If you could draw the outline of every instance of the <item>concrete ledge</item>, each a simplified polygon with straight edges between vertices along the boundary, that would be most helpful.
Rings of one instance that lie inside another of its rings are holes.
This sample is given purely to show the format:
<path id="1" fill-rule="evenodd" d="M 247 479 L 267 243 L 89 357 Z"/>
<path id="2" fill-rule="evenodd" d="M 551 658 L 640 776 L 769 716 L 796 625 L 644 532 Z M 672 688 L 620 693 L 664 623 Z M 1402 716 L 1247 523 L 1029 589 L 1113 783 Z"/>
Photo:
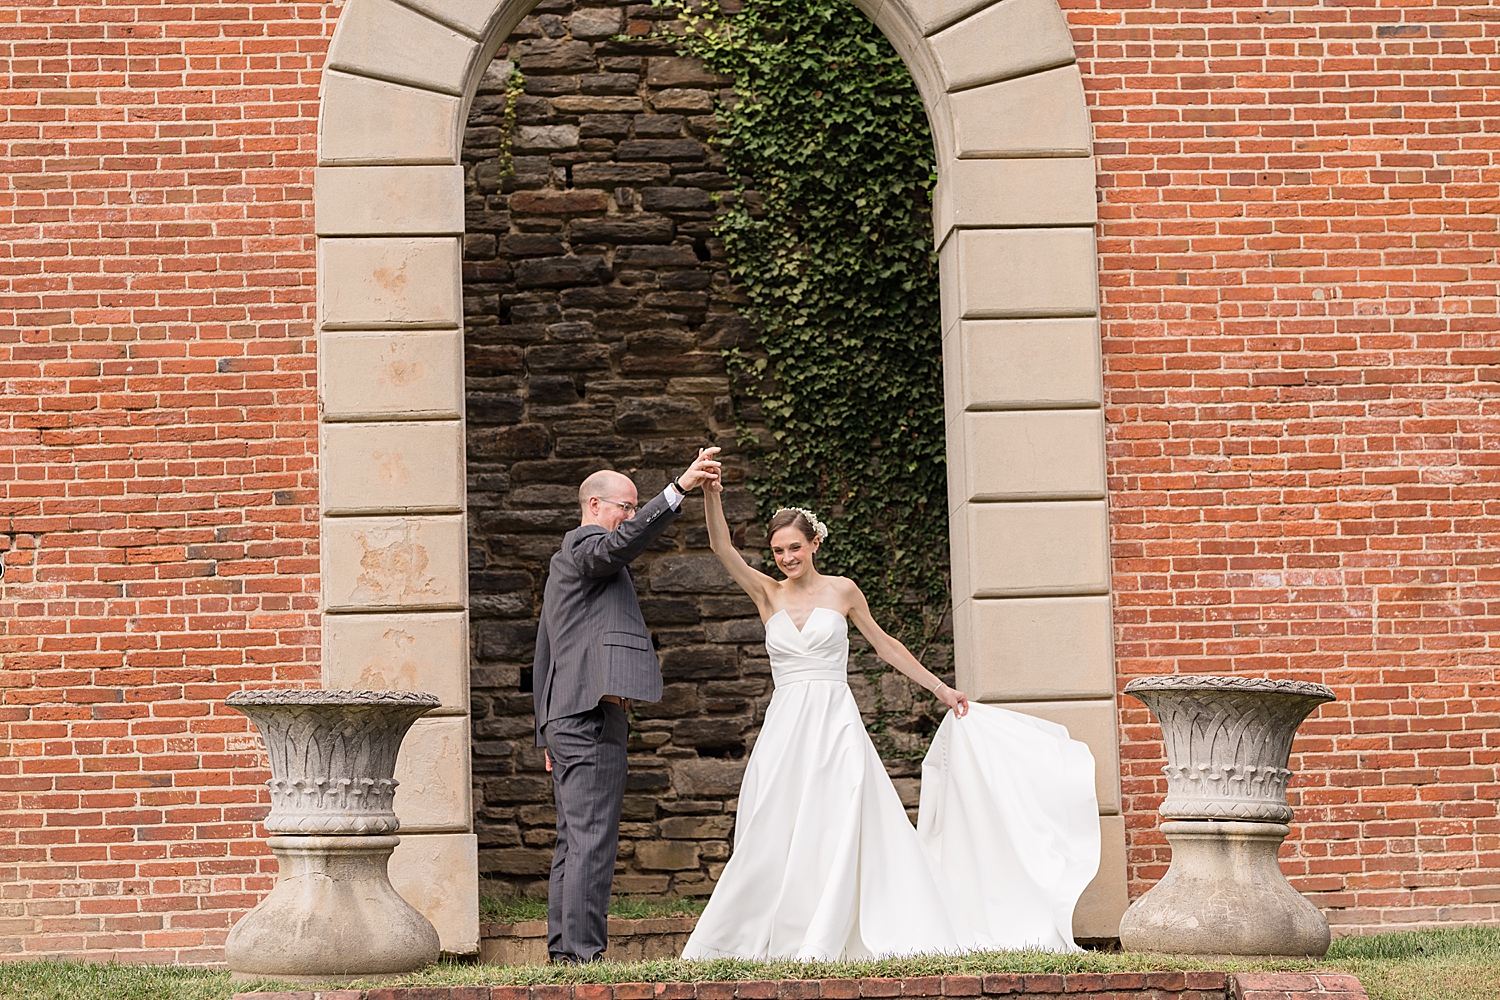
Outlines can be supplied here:
<path id="1" fill-rule="evenodd" d="M 1110 994 L 1119 1000 L 1281 1000 L 1368 1000 L 1356 976 L 1333 973 L 1227 973 L 1220 971 L 1137 972 L 1050 974 L 1003 973 L 895 978 L 657 983 L 559 983 L 525 986 L 389 987 L 377 989 L 244 993 L 235 994 L 235 1000 L 779 1000 L 853 1000 L 864 997 L 959 997 L 982 996 L 1039 997 Z"/>

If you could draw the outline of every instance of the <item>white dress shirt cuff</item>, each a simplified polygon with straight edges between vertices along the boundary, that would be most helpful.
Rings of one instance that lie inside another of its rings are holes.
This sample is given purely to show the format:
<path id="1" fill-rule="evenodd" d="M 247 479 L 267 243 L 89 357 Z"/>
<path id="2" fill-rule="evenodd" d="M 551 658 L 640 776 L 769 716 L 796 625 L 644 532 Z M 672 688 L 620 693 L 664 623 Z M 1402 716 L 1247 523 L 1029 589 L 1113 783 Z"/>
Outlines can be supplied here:
<path id="1" fill-rule="evenodd" d="M 662 496 L 668 503 L 674 511 L 680 510 L 684 498 L 683 494 L 679 493 L 676 488 L 669 484 L 663 491 Z"/>

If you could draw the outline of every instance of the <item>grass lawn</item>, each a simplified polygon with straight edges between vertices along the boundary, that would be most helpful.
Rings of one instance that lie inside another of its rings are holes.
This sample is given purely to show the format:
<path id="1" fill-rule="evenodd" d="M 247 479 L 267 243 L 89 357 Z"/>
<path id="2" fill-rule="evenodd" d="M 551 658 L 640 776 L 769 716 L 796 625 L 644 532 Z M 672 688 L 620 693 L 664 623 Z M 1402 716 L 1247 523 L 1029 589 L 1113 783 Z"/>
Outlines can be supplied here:
<path id="1" fill-rule="evenodd" d="M 384 985 L 417 986 L 627 981 L 673 981 L 923 975 L 996 972 L 1096 972 L 1192 969 L 1247 970 L 1310 970 L 1350 972 L 1359 976 L 1373 1000 L 1500 1000 L 1500 927 L 1446 929 L 1339 939 L 1324 962 L 1189 961 L 1146 955 L 1091 953 L 1069 955 L 1029 952 L 1012 952 L 853 963 L 648 962 L 625 964 L 602 962 L 582 967 L 493 967 L 449 963 Z M 226 1000 L 233 992 L 277 988 L 277 983 L 231 984 L 227 972 L 145 966 L 97 965 L 41 961 L 0 963 L 0 1000 Z"/>

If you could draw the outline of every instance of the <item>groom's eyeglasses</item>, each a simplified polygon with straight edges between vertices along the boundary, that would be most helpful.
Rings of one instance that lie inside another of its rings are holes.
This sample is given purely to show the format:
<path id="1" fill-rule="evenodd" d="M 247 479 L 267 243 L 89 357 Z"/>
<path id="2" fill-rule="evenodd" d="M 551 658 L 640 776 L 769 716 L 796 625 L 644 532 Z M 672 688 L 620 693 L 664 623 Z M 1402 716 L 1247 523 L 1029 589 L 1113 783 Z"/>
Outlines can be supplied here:
<path id="1" fill-rule="evenodd" d="M 617 501 L 611 499 L 600 497 L 595 497 L 603 502 L 614 504 L 620 507 L 629 515 L 633 516 L 639 511 L 640 507 L 636 504 Z"/>

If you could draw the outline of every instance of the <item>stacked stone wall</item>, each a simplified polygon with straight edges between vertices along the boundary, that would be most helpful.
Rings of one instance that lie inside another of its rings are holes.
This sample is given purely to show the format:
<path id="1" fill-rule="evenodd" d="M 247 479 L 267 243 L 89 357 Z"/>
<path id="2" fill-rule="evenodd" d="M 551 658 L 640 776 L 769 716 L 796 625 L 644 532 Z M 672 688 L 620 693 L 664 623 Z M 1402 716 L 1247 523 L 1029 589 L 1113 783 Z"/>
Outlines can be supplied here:
<path id="1" fill-rule="evenodd" d="M 736 197 L 719 155 L 707 144 L 724 81 L 676 54 L 659 12 L 648 6 L 593 6 L 546 0 L 506 40 L 471 110 L 465 148 L 468 205 L 464 273 L 471 564 L 470 595 L 476 818 L 483 875 L 510 888 L 541 893 L 555 838 L 551 783 L 532 739 L 531 663 L 546 566 L 564 531 L 578 525 L 577 484 L 596 468 L 614 468 L 633 476 L 643 499 L 659 491 L 707 442 L 720 446 L 726 464 L 725 509 L 737 542 L 752 559 L 766 541 L 746 481 L 753 461 L 775 458 L 738 443 L 737 419 L 755 422 L 754 404 L 735 397 L 725 371 L 724 350 L 755 351 L 753 329 L 739 311 L 712 221 L 717 207 Z M 628 893 L 707 893 L 727 858 L 739 779 L 771 693 L 758 612 L 708 552 L 701 499 L 693 497 L 663 539 L 632 567 L 644 615 L 658 646 L 666 687 L 660 704 L 632 706 L 631 759 L 616 891 Z M 897 674 L 855 675 L 855 695 L 892 756 L 888 766 L 910 806 L 915 806 L 917 764 L 908 758 L 934 726 L 933 703 Z M 505 83 L 513 66 L 525 76 L 512 130 L 505 129 Z M 929 663 L 945 670 L 950 648 L 939 646 Z"/>

